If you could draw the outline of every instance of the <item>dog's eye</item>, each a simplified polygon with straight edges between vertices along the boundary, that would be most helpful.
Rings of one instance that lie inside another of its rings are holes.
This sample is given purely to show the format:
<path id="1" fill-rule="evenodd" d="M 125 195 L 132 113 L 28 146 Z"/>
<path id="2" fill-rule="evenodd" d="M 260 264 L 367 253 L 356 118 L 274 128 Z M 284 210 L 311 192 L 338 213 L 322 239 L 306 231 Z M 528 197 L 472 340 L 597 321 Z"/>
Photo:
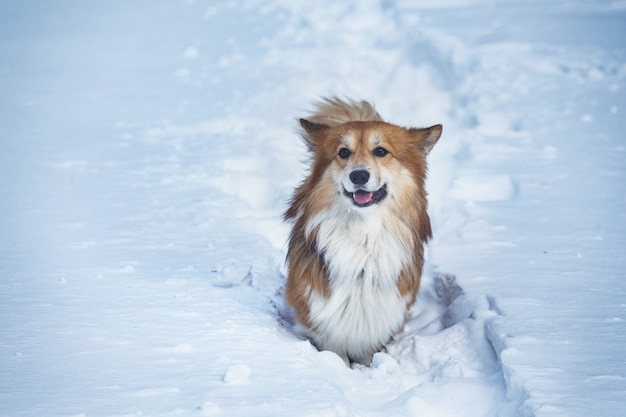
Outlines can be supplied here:
<path id="1" fill-rule="evenodd" d="M 378 146 L 380 147 L 376 147 L 373 152 L 375 156 L 379 157 L 383 157 L 387 155 L 389 153 L 385 148 Z"/>
<path id="2" fill-rule="evenodd" d="M 351 156 L 351 152 L 350 150 L 346 148 L 343 148 L 339 150 L 339 154 L 338 154 L 340 158 L 345 159 L 349 158 Z"/>

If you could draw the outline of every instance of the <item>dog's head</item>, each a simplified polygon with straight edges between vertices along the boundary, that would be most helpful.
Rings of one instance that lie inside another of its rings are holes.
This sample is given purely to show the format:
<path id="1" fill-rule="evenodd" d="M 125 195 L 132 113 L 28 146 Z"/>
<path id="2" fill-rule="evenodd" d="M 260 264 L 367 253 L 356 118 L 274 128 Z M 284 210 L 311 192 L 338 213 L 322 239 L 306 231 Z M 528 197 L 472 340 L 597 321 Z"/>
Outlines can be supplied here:
<path id="1" fill-rule="evenodd" d="M 333 126 L 312 122 L 306 119 L 300 119 L 300 123 L 305 132 L 304 137 L 314 157 L 311 175 L 312 179 L 334 193 L 343 195 L 347 204 L 361 208 L 382 204 L 391 199 L 402 203 L 404 195 L 417 192 L 422 194 L 426 171 L 426 157 L 441 135 L 442 125 L 435 125 L 428 128 L 406 128 L 380 121 L 355 121 Z"/>

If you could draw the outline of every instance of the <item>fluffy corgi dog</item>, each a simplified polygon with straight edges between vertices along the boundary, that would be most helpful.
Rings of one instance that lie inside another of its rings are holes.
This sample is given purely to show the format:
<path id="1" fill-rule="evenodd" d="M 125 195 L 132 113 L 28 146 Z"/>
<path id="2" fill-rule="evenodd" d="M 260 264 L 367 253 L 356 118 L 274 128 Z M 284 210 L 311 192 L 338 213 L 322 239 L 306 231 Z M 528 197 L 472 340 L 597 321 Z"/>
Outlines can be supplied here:
<path id="1" fill-rule="evenodd" d="M 310 340 L 318 349 L 334 351 L 347 363 L 356 362 L 369 365 L 373 355 L 401 329 L 418 292 L 424 259 L 424 245 L 432 236 L 425 187 L 426 157 L 441 135 L 442 125 L 436 125 L 426 128 L 405 128 L 385 122 L 370 103 L 327 98 L 317 104 L 317 111 L 306 119 L 300 119 L 302 134 L 312 156 L 312 169 L 301 185 L 296 188 L 284 217 L 293 223 L 287 255 L 288 269 L 285 297 L 295 314 L 297 333 Z"/>

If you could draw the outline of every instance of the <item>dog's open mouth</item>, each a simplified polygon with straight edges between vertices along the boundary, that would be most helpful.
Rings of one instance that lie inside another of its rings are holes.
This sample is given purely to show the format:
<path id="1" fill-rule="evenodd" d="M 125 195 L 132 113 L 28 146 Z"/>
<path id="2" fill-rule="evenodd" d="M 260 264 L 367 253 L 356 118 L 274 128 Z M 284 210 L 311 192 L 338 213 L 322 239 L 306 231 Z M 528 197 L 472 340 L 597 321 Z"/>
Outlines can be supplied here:
<path id="1" fill-rule="evenodd" d="M 382 187 L 375 191 L 356 190 L 355 192 L 348 192 L 344 187 L 344 195 L 350 198 L 356 206 L 361 207 L 366 207 L 371 205 L 376 204 L 383 200 L 387 195 L 387 188 L 385 183 Z"/>

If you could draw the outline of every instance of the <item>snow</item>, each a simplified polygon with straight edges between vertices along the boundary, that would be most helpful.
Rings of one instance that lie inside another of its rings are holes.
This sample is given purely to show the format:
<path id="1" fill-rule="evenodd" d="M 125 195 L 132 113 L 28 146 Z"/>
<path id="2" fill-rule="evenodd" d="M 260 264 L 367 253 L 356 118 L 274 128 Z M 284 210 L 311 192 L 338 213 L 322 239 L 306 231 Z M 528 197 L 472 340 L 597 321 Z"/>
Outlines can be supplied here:
<path id="1" fill-rule="evenodd" d="M 60 0 L 0 3 L 0 293 L 0 416 L 621 416 L 626 405 L 626 152 L 624 110 L 626 106 L 626 4 L 622 1 L 523 2 L 503 0 L 293 2 L 284 0 L 86 2 Z M 282 298 L 287 227 L 280 219 L 291 191 L 305 173 L 305 150 L 296 133 L 296 118 L 308 113 L 315 98 L 329 94 L 371 100 L 387 120 L 406 126 L 444 125 L 444 134 L 431 153 L 428 185 L 433 232 L 422 289 L 405 329 L 366 367 L 348 368 L 336 354 L 320 352 L 293 334 Z"/>

